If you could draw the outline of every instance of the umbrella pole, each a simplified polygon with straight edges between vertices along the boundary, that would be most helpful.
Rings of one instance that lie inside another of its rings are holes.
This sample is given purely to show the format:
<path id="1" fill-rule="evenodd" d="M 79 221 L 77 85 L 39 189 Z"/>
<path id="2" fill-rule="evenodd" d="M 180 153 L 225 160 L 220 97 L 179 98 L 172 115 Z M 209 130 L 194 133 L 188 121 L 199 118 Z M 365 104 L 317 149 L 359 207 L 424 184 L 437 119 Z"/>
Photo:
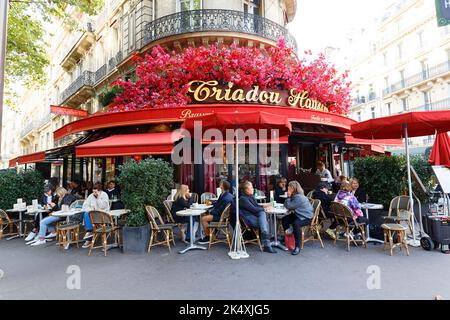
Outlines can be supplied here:
<path id="1" fill-rule="evenodd" d="M 238 171 L 239 167 L 238 158 L 238 141 L 237 130 L 236 132 L 235 158 L 235 172 L 236 194 L 236 220 L 232 242 L 232 245 L 229 253 L 228 254 L 232 260 L 233 259 L 248 258 L 249 256 L 246 250 L 245 245 L 242 238 L 241 228 L 239 218 L 239 184 Z"/>
<path id="2" fill-rule="evenodd" d="M 408 128 L 407 124 L 404 125 L 405 147 L 406 151 L 407 169 L 408 184 L 409 194 L 411 209 L 411 219 L 413 238 L 411 246 L 418 246 L 420 245 L 417 241 L 416 243 L 415 224 L 414 202 L 412 188 L 411 172 L 410 157 L 410 156 L 408 140 L 409 140 L 408 133 Z"/>

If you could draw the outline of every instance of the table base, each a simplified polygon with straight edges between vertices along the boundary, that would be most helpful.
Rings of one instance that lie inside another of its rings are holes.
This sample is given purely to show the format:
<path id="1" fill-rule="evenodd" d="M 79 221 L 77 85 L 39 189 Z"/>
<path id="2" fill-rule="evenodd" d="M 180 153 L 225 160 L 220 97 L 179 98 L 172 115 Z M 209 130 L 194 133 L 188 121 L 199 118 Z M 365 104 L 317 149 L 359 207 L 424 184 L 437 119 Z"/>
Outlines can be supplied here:
<path id="1" fill-rule="evenodd" d="M 208 249 L 206 247 L 194 244 L 192 245 L 190 245 L 184 249 L 178 252 L 181 254 L 183 254 L 187 252 L 187 251 L 194 250 L 204 250 Z"/>
<path id="2" fill-rule="evenodd" d="M 270 243 L 272 247 L 275 247 L 285 251 L 288 251 L 288 248 L 282 244 L 280 243 L 282 242 L 277 241 L 273 241 Z"/>

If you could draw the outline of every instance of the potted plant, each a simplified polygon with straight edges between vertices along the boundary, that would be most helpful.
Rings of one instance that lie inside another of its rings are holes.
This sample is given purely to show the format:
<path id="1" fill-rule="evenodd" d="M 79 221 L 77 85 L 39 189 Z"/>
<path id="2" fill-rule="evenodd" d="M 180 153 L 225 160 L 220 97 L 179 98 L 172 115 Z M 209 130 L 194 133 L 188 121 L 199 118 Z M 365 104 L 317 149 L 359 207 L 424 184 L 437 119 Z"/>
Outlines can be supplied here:
<path id="1" fill-rule="evenodd" d="M 169 163 L 159 159 L 150 158 L 138 162 L 133 160 L 124 164 L 120 168 L 120 173 L 117 180 L 121 188 L 121 198 L 124 203 L 126 208 L 130 210 L 127 222 L 123 229 L 123 250 L 125 253 L 134 252 L 141 253 L 146 252 L 149 240 L 149 223 L 145 209 L 145 205 L 152 205 L 160 211 L 163 210 L 163 202 L 169 193 L 173 184 L 173 170 Z"/>

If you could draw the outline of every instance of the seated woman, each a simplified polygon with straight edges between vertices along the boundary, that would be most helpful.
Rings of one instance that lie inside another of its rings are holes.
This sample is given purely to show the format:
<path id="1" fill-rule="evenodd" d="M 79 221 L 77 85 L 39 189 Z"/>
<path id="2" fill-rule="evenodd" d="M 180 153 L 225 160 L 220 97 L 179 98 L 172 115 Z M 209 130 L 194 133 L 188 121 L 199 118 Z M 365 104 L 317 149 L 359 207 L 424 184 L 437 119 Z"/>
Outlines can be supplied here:
<path id="1" fill-rule="evenodd" d="M 361 206 L 357 198 L 352 193 L 353 189 L 350 183 L 345 181 L 341 184 L 341 188 L 336 196 L 335 201 L 341 203 L 345 205 L 352 210 L 352 215 L 355 220 L 359 223 L 368 223 L 368 219 L 364 216 L 362 211 Z M 356 230 L 357 234 L 361 230 Z"/>
<path id="2" fill-rule="evenodd" d="M 276 187 L 275 185 L 274 200 L 278 203 L 283 203 L 284 201 L 284 199 L 279 196 L 286 194 L 285 193 L 287 192 L 287 188 L 286 183 L 287 185 L 287 179 L 283 177 L 277 181 Z"/>
<path id="3" fill-rule="evenodd" d="M 264 252 L 277 253 L 271 246 L 270 242 L 269 227 L 265 210 L 258 204 L 253 196 L 254 189 L 251 182 L 248 181 L 242 184 L 242 192 L 239 199 L 239 213 L 248 225 L 254 228 L 259 228 L 261 231 L 261 238 L 264 248 Z"/>
<path id="4" fill-rule="evenodd" d="M 354 178 L 352 179 L 351 179 L 350 183 L 352 187 L 352 192 L 359 202 L 366 202 L 368 201 L 368 197 L 366 192 L 364 191 L 362 187 L 360 187 L 359 180 L 355 178 Z"/>
<path id="5" fill-rule="evenodd" d="M 313 216 L 313 208 L 309 201 L 304 194 L 304 192 L 300 185 L 297 181 L 291 181 L 288 185 L 288 197 L 286 200 L 284 205 L 286 209 L 291 213 L 282 218 L 282 226 L 285 231 L 289 229 L 292 224 L 293 228 L 293 231 L 295 239 L 295 248 L 292 252 L 292 255 L 298 255 L 300 251 L 301 228 L 310 224 Z"/>
<path id="6" fill-rule="evenodd" d="M 38 246 L 44 244 L 48 241 L 50 241 L 57 236 L 52 233 L 47 236 L 47 225 L 54 223 L 61 219 L 57 217 L 52 217 L 48 215 L 52 212 L 59 210 L 59 196 L 55 193 L 53 188 L 47 186 L 44 190 L 44 195 L 41 200 L 41 205 L 49 210 L 49 213 L 42 213 L 43 218 L 40 222 L 39 218 L 39 214 L 36 215 L 35 220 L 35 226 L 39 224 L 39 234 L 30 239 L 33 233 L 36 234 L 37 228 L 35 227 L 25 240 L 28 240 L 27 244 L 29 244 L 32 246 Z"/>
<path id="7" fill-rule="evenodd" d="M 188 186 L 183 184 L 178 187 L 176 194 L 174 196 L 174 201 L 172 205 L 171 213 L 174 221 L 181 224 L 189 224 L 189 217 L 183 216 L 178 216 L 176 213 L 179 211 L 187 209 L 193 204 L 193 200 L 191 196 L 190 191 Z M 193 220 L 193 228 L 192 232 L 195 238 L 195 235 L 199 225 L 199 217 L 194 215 Z M 190 232 L 189 227 L 185 229 L 186 234 L 184 239 L 185 243 L 190 241 Z"/>
<path id="8" fill-rule="evenodd" d="M 330 226 L 326 231 L 327 234 L 333 239 L 335 239 L 335 229 L 337 225 L 333 212 L 331 210 L 331 204 L 332 200 L 329 195 L 328 184 L 324 182 L 320 182 L 317 186 L 313 193 L 312 197 L 313 199 L 317 199 L 321 201 L 321 206 L 324 212 L 326 217 L 331 219 L 332 220 L 332 224 Z"/>
<path id="9" fill-rule="evenodd" d="M 233 199 L 232 195 L 229 191 L 231 186 L 229 182 L 225 180 L 220 182 L 220 187 L 222 191 L 220 196 L 217 201 L 213 204 L 213 208 L 209 214 L 202 216 L 201 220 L 203 228 L 206 236 L 199 241 L 200 244 L 204 244 L 209 243 L 209 232 L 208 223 L 212 221 L 217 222 L 220 220 L 221 215 L 223 211 L 227 205 L 232 203 Z"/>
<path id="10" fill-rule="evenodd" d="M 84 221 L 86 232 L 84 238 L 85 242 L 82 247 L 85 248 L 89 248 L 91 244 L 93 226 L 89 216 L 90 211 L 109 211 L 109 199 L 107 193 L 102 191 L 102 183 L 96 183 L 93 188 L 93 193 L 84 201 L 82 210 L 84 211 Z"/>

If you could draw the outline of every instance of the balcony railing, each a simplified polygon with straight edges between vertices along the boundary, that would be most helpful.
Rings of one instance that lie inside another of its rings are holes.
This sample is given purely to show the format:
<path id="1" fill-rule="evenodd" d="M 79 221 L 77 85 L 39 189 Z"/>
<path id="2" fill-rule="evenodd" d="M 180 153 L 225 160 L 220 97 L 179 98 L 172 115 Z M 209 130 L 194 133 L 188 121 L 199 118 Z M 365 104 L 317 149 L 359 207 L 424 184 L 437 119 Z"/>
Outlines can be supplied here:
<path id="1" fill-rule="evenodd" d="M 95 83 L 95 73 L 90 71 L 85 70 L 74 82 L 72 82 L 66 90 L 64 90 L 61 96 L 60 103 L 62 104 L 70 97 L 82 88 L 82 87 L 87 86 L 93 86 Z"/>
<path id="2" fill-rule="evenodd" d="M 27 125 L 21 130 L 21 138 L 22 138 L 29 134 L 29 133 L 35 129 L 37 129 L 50 122 L 51 118 L 51 114 L 49 113 L 40 118 L 41 119 L 36 119 L 31 122 Z"/>
<path id="3" fill-rule="evenodd" d="M 210 31 L 214 32 L 218 31 L 244 33 L 260 36 L 269 40 L 276 41 L 284 37 L 286 44 L 297 51 L 297 45 L 296 41 L 286 28 L 270 20 L 260 16 L 238 11 L 217 9 L 198 10 L 184 11 L 162 17 L 146 24 L 144 35 L 144 46 L 156 40 L 175 35 L 193 32 L 206 32 Z"/>
<path id="4" fill-rule="evenodd" d="M 122 63 L 123 57 L 122 52 L 118 52 L 117 54 L 109 59 L 108 62 L 98 69 L 95 73 L 95 84 L 96 84 L 104 78 L 104 77 L 112 72 L 121 61 Z"/>
<path id="5" fill-rule="evenodd" d="M 442 100 L 434 102 L 433 102 L 409 109 L 408 111 L 430 111 L 445 110 L 449 110 L 450 108 L 450 98 L 449 98 Z"/>
<path id="6" fill-rule="evenodd" d="M 383 90 L 383 96 L 385 96 L 420 83 L 426 80 L 431 79 L 437 76 L 450 72 L 450 60 L 443 63 L 434 66 L 412 76 L 402 80 L 388 87 Z"/>

